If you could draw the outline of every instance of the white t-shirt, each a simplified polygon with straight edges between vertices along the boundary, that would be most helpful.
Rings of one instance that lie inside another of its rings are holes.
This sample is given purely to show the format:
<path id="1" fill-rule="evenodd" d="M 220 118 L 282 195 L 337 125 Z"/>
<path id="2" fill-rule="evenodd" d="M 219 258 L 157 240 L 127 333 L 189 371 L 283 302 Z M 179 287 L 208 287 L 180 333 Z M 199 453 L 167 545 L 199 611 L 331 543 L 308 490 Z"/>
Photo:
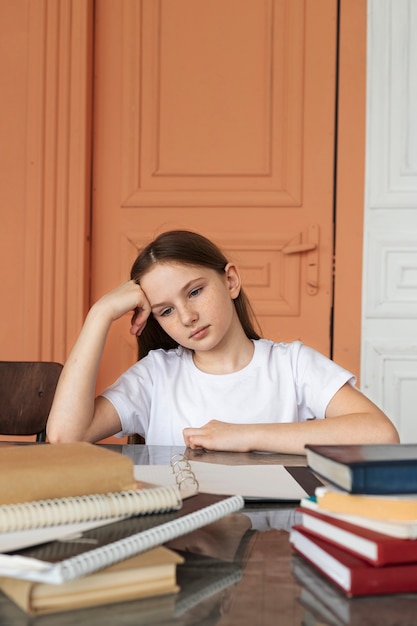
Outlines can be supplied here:
<path id="1" fill-rule="evenodd" d="M 355 385 L 355 376 L 326 357 L 297 341 L 290 343 L 277 343 L 264 339 L 254 341 L 255 350 L 251 362 L 242 370 L 229 374 L 216 375 L 203 372 L 194 365 L 191 351 L 181 348 L 167 351 L 160 349 L 152 351 L 121 375 L 118 380 L 101 394 L 113 404 L 120 418 L 122 429 L 120 437 L 136 433 L 143 435 L 148 445 L 185 445 L 182 432 L 185 427 L 199 427 L 214 419 L 232 423 L 259 423 L 300 422 L 315 418 L 323 419 L 327 405 L 336 392 L 347 382 Z"/>

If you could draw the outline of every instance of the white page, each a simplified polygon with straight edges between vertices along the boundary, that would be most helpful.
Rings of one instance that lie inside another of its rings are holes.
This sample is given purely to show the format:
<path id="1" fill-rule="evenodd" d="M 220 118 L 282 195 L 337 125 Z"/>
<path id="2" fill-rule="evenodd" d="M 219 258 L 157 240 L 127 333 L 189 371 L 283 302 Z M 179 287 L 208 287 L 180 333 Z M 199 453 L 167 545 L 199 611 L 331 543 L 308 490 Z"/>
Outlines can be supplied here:
<path id="1" fill-rule="evenodd" d="M 221 495 L 240 495 L 247 499 L 257 498 L 269 500 L 273 499 L 285 501 L 297 501 L 309 495 L 282 465 L 229 465 L 190 461 L 191 469 L 195 475 L 198 482 L 200 492 Z M 167 486 L 175 484 L 175 476 L 170 466 L 162 465 L 135 465 L 134 469 L 135 479 L 142 481 Z"/>

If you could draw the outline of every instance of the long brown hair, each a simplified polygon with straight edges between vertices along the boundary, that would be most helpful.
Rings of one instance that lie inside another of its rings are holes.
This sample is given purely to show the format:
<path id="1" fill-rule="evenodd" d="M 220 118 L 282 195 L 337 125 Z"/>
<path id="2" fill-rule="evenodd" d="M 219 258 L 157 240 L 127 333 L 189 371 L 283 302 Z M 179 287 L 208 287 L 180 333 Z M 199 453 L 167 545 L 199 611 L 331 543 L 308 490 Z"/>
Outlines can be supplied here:
<path id="1" fill-rule="evenodd" d="M 159 262 L 176 262 L 205 267 L 215 270 L 220 274 L 224 273 L 228 260 L 217 246 L 207 238 L 194 232 L 183 230 L 172 230 L 161 234 L 144 248 L 136 259 L 131 269 L 131 278 L 139 283 L 143 275 L 155 264 Z M 150 350 L 161 348 L 168 350 L 177 348 L 179 344 L 166 333 L 151 314 L 138 340 L 138 358 L 140 359 L 147 355 Z M 253 324 L 256 319 L 249 301 L 242 288 L 234 302 L 235 308 L 243 329 L 249 339 L 259 339 L 260 335 L 256 331 Z"/>

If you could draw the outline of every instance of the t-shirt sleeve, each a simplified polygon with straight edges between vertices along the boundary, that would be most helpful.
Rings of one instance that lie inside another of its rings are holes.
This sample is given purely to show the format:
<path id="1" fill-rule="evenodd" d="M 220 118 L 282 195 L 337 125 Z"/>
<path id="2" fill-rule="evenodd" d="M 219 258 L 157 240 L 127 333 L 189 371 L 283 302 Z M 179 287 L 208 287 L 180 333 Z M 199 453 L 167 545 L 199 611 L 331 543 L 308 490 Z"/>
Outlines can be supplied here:
<path id="1" fill-rule="evenodd" d="M 122 426 L 122 430 L 115 437 L 123 437 L 135 433 L 145 436 L 148 429 L 150 409 L 152 384 L 152 378 L 148 369 L 143 362 L 137 362 L 125 372 L 110 386 L 99 394 L 112 403 L 119 417 Z"/>
<path id="2" fill-rule="evenodd" d="M 296 373 L 297 393 L 297 401 L 301 420 L 317 418 L 321 419 L 325 417 L 326 408 L 333 397 L 344 384 L 348 383 L 354 386 L 357 378 L 350 372 L 312 348 L 308 347 L 301 343 L 297 342 L 298 346 L 294 353 L 294 365 Z"/>

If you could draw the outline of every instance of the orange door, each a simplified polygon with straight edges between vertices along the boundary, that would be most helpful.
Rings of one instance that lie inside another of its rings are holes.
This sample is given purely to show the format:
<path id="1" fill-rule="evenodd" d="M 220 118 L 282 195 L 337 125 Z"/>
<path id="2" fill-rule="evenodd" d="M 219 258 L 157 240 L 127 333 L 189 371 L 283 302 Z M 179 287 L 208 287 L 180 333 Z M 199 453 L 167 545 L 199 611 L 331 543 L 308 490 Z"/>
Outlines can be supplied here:
<path id="1" fill-rule="evenodd" d="M 92 251 L 92 301 L 125 279 L 139 248 L 163 229 L 180 228 L 194 229 L 215 240 L 241 268 L 244 282 L 265 336 L 277 340 L 300 339 L 329 356 L 332 295 L 333 223 L 337 10 L 337 0 L 163 0 L 102 0 L 96 3 L 96 21 Z M 116 323 L 109 336 L 99 386 L 109 383 L 135 359 L 136 347 L 128 333 L 129 317 Z"/>

